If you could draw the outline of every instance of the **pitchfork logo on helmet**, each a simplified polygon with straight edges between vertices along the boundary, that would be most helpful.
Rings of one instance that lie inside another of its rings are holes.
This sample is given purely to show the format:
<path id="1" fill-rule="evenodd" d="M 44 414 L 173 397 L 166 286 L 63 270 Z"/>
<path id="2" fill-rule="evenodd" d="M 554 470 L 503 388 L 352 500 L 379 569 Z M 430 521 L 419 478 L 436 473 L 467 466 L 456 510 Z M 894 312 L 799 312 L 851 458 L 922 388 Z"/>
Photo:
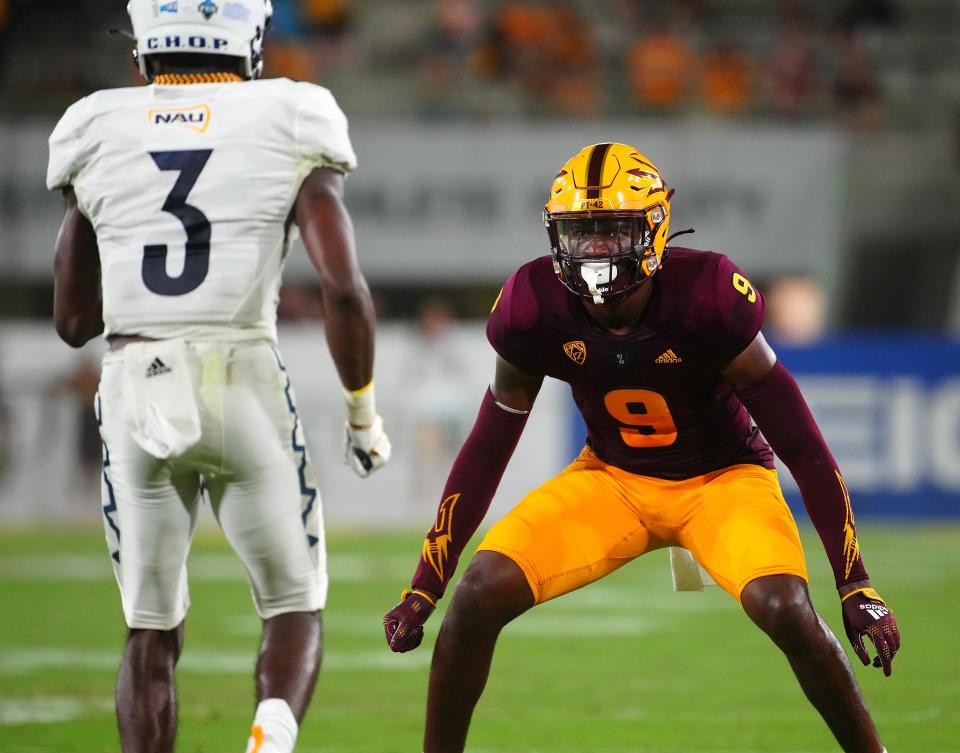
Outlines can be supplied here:
<path id="1" fill-rule="evenodd" d="M 565 286 L 581 297 L 599 304 L 615 301 L 647 280 L 659 269 L 664 254 L 669 224 L 669 191 L 655 165 L 634 147 L 617 143 L 600 143 L 585 148 L 563 165 L 554 179 L 544 211 L 544 220 L 553 253 L 555 271 Z"/>
<path id="2" fill-rule="evenodd" d="M 143 76 L 149 81 L 152 75 L 146 59 L 155 55 L 175 53 L 196 53 L 221 55 L 240 58 L 243 62 L 243 72 L 247 79 L 259 78 L 263 67 L 263 37 L 269 26 L 272 15 L 272 0 L 179 0 L 172 2 L 159 3 L 155 0 L 129 0 L 127 10 L 132 22 L 136 46 L 134 53 Z"/>

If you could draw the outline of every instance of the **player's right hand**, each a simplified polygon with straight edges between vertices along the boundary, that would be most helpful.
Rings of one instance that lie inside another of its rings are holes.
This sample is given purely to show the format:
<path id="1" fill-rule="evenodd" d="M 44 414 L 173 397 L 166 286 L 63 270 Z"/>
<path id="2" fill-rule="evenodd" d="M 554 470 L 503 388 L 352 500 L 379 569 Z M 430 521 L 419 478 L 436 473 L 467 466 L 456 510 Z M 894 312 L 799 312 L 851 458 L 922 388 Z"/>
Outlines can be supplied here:
<path id="1" fill-rule="evenodd" d="M 354 426 L 348 422 L 345 423 L 343 440 L 344 462 L 350 465 L 358 476 L 365 478 L 388 462 L 391 454 L 391 444 L 383 428 L 383 422 L 380 415 L 376 415 L 372 424 L 364 427 Z"/>
<path id="2" fill-rule="evenodd" d="M 400 603 L 384 616 L 383 623 L 387 643 L 392 651 L 400 653 L 412 650 L 419 646 L 423 638 L 423 626 L 436 607 L 436 598 L 424 592 L 406 589 L 402 594 Z"/>
<path id="3" fill-rule="evenodd" d="M 892 612 L 874 589 L 868 587 L 858 589 L 842 597 L 842 605 L 843 622 L 846 634 L 863 665 L 867 666 L 872 662 L 862 639 L 865 633 L 874 644 L 877 654 L 873 659 L 873 666 L 881 667 L 885 676 L 890 676 L 892 669 L 892 661 L 900 646 L 900 633 Z"/>

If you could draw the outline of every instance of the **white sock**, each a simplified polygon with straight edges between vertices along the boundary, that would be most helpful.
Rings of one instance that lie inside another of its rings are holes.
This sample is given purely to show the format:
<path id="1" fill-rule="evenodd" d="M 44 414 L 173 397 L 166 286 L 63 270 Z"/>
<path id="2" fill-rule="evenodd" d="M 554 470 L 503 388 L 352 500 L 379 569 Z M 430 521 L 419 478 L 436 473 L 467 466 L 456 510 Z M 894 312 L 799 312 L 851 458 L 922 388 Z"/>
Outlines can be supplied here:
<path id="1" fill-rule="evenodd" d="M 290 707 L 284 699 L 271 698 L 261 701 L 256 710 L 250 736 L 245 753 L 292 753 L 298 732 L 298 725 Z"/>

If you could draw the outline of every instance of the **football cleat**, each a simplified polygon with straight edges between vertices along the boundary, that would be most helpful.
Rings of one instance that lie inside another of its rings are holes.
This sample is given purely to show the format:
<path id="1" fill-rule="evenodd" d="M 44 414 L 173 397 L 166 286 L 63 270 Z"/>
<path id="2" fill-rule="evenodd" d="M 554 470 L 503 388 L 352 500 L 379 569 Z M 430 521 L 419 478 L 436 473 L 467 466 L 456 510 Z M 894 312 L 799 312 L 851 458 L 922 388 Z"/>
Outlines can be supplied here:
<path id="1" fill-rule="evenodd" d="M 671 194 L 656 166 L 633 146 L 616 143 L 601 143 L 586 147 L 562 166 L 553 181 L 543 216 L 553 255 L 555 272 L 566 287 L 579 296 L 598 304 L 615 301 L 647 280 L 659 269 L 665 253 L 669 223 Z"/>
<path id="2" fill-rule="evenodd" d="M 133 54 L 143 76 L 149 82 L 153 77 L 147 60 L 155 55 L 178 53 L 212 54 L 241 58 L 244 66 L 244 74 L 247 79 L 255 79 L 261 75 L 263 67 L 263 38 L 272 17 L 272 0 L 142 0 L 129 0 L 127 10 L 132 22 L 136 46 Z"/>

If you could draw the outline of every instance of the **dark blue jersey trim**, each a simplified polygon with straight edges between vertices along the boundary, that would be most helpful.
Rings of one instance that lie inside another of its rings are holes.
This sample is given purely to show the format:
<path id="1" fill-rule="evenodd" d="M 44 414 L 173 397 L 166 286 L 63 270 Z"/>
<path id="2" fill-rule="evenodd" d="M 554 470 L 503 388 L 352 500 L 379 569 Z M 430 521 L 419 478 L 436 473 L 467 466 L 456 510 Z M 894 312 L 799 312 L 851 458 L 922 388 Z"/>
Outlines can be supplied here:
<path id="1" fill-rule="evenodd" d="M 102 474 L 107 492 L 109 503 L 102 506 L 104 516 L 107 522 L 116 535 L 119 544 L 121 532 L 111 515 L 117 512 L 117 506 L 113 486 L 109 476 L 108 469 L 110 465 L 110 456 L 108 446 L 102 435 L 102 406 L 99 392 L 96 397 L 96 417 L 98 426 L 101 430 L 101 441 L 103 449 L 103 467 Z M 111 553 L 112 558 L 119 563 L 120 559 L 119 550 Z"/>
<path id="2" fill-rule="evenodd" d="M 300 425 L 299 415 L 292 396 L 292 385 L 286 368 L 277 350 L 272 349 L 278 365 L 285 378 L 284 393 L 287 401 L 288 409 L 294 420 L 293 428 L 291 432 L 291 447 L 300 457 L 300 462 L 298 468 L 298 474 L 301 494 L 309 500 L 301 515 L 305 527 L 315 504 L 317 496 L 317 490 L 307 484 L 305 474 L 307 459 L 307 453 L 305 445 L 301 444 L 297 441 L 297 431 Z M 311 546 L 315 545 L 318 540 L 312 536 L 308 536 Z"/>

